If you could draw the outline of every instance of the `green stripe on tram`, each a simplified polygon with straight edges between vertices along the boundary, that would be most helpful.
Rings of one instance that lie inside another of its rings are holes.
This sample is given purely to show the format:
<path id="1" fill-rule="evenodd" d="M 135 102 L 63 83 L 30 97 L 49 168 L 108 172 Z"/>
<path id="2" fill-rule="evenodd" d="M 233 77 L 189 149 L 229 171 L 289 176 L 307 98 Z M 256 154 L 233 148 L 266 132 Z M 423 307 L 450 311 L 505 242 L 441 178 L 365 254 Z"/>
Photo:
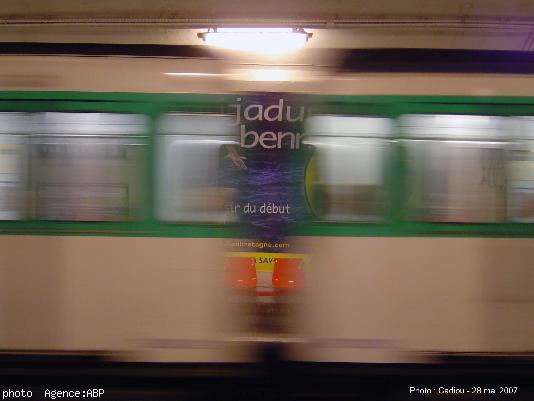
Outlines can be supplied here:
<path id="1" fill-rule="evenodd" d="M 151 121 L 150 130 L 154 132 L 154 122 L 159 114 L 172 111 L 195 112 L 228 112 L 229 108 L 224 106 L 234 102 L 236 95 L 218 94 L 119 93 L 34 91 L 0 91 L 0 111 L 35 112 L 41 111 L 133 113 L 147 115 Z M 402 215 L 402 206 L 404 202 L 403 187 L 406 177 L 405 165 L 401 159 L 401 149 L 397 145 L 393 162 L 388 168 L 390 173 L 389 191 L 391 195 L 385 221 L 378 224 L 309 222 L 292 226 L 290 230 L 291 235 L 308 236 L 436 237 L 534 237 L 534 223 L 504 223 L 473 224 L 439 223 L 423 223 L 407 221 Z M 403 114 L 445 113 L 512 116 L 525 115 L 534 115 L 534 97 L 490 96 L 454 96 L 370 95 L 364 96 L 312 95 L 308 97 L 316 112 L 338 114 L 355 114 L 395 118 Z M 150 173 L 148 210 L 149 216 L 146 220 L 133 222 L 66 222 L 36 220 L 0 221 L 0 235 L 47 235 L 120 236 L 195 238 L 230 238 L 240 235 L 239 226 L 230 226 L 199 224 L 181 224 L 161 223 L 154 218 L 154 156 L 153 152 L 154 146 L 150 146 L 147 169 Z"/>

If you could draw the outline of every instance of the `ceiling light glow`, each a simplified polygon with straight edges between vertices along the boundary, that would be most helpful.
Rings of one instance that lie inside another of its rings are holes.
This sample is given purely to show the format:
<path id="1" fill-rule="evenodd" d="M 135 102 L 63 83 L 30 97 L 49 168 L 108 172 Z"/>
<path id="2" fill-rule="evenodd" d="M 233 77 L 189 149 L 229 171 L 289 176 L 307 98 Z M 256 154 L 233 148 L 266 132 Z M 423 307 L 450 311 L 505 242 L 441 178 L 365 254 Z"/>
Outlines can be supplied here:
<path id="1" fill-rule="evenodd" d="M 217 73 L 211 73 L 191 72 L 167 72 L 163 75 L 174 76 L 197 77 L 213 77 L 222 75 L 223 74 Z"/>
<path id="2" fill-rule="evenodd" d="M 226 49 L 236 50 L 256 53 L 268 55 L 275 55 L 291 53 L 300 49 L 304 46 L 313 34 L 305 32 L 303 29 L 283 28 L 217 28 L 215 29 L 209 29 L 207 32 L 199 33 L 198 37 L 202 39 L 208 45 Z"/>

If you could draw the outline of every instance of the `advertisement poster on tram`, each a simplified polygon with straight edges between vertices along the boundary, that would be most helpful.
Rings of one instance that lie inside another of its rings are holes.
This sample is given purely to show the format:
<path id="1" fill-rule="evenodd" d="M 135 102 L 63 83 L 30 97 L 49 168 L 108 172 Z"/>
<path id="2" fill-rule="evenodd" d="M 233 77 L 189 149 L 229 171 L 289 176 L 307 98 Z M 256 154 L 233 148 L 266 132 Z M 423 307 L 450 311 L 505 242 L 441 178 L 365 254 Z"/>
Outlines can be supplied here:
<path id="1" fill-rule="evenodd" d="M 273 280 L 277 264 L 295 268 L 301 273 L 309 264 L 308 256 L 297 251 L 290 240 L 291 229 L 294 224 L 301 223 L 309 219 L 310 211 L 306 194 L 306 172 L 313 149 L 304 142 L 304 122 L 309 112 L 308 106 L 298 96 L 280 93 L 237 95 L 234 105 L 229 105 L 235 115 L 235 122 L 239 136 L 239 146 L 226 146 L 221 156 L 227 171 L 231 171 L 231 177 L 240 194 L 230 207 L 242 223 L 242 234 L 240 239 L 233 240 L 231 256 L 254 258 L 258 282 L 257 295 L 273 295 L 276 291 Z M 303 285 L 295 282 L 296 287 Z"/>

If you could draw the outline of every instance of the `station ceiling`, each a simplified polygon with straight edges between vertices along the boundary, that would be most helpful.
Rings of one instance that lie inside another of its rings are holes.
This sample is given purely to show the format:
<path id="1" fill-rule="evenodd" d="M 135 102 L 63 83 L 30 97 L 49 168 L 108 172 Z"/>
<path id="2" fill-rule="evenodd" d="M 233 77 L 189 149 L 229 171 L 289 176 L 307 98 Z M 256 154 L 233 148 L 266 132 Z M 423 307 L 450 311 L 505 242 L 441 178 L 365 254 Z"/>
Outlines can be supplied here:
<path id="1" fill-rule="evenodd" d="M 180 45 L 202 45 L 196 35 L 203 28 L 219 26 L 297 26 L 305 28 L 315 33 L 309 47 L 324 48 L 442 48 L 534 51 L 534 0 L 406 0 L 402 1 L 380 0 L 367 1 L 361 0 L 198 0 L 194 1 L 168 0 L 94 0 L 90 1 L 72 0 L 2 0 L 0 11 L 0 42 L 121 43 L 169 44 Z"/>
<path id="2" fill-rule="evenodd" d="M 398 20 L 439 20 L 480 21 L 495 22 L 508 20 L 527 21 L 534 16 L 534 2 L 526 0 L 406 0 L 399 1 L 381 0 L 267 0 L 258 1 L 242 0 L 198 0 L 194 1 L 166 0 L 94 0 L 90 1 L 70 0 L 3 0 L 0 12 L 0 17 L 5 21 L 113 21 L 134 20 L 145 21 L 164 20 L 188 24 L 226 20 L 247 23 L 255 20 L 276 22 L 282 20 L 321 24 L 348 24 L 365 20 L 393 21 Z"/>

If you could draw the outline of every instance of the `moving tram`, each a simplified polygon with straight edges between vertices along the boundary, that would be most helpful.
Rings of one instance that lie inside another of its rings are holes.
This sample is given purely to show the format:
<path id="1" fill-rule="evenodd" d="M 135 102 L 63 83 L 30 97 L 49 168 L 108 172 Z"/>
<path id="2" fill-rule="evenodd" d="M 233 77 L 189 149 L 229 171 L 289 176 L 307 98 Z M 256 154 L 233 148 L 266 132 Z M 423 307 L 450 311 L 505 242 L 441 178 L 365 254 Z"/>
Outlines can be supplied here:
<path id="1" fill-rule="evenodd" d="M 529 92 L 533 77 L 508 71 L 476 74 L 453 72 L 327 72 L 321 78 L 273 84 L 226 79 L 226 74 L 200 75 L 213 60 L 121 57 L 88 57 L 49 55 L 3 55 L 0 74 L 16 78 L 0 92 L 0 325 L 0 350 L 5 353 L 93 354 L 126 361 L 231 362 L 252 360 L 258 342 L 284 342 L 295 360 L 330 362 L 416 362 L 457 355 L 525 355 L 534 351 L 534 269 L 534 225 L 534 99 Z M 243 236 L 239 213 L 234 212 L 243 190 L 227 171 L 254 171 L 254 153 L 243 134 L 269 132 L 254 144 L 298 161 L 298 173 L 286 182 L 296 197 L 269 194 L 301 211 L 282 234 L 291 249 L 234 249 L 228 244 Z M 260 286 L 270 287 L 275 259 L 299 259 L 300 285 L 288 318 L 289 332 L 268 332 L 247 326 L 246 303 L 273 302 L 273 293 L 261 299 Z M 241 101 L 262 106 L 264 110 L 283 101 L 297 109 L 305 104 L 307 115 L 293 127 L 303 135 L 274 139 L 271 125 L 250 116 L 253 124 L 240 131 L 235 104 Z M 252 258 L 258 285 L 237 303 L 225 284 L 227 256 Z"/>

